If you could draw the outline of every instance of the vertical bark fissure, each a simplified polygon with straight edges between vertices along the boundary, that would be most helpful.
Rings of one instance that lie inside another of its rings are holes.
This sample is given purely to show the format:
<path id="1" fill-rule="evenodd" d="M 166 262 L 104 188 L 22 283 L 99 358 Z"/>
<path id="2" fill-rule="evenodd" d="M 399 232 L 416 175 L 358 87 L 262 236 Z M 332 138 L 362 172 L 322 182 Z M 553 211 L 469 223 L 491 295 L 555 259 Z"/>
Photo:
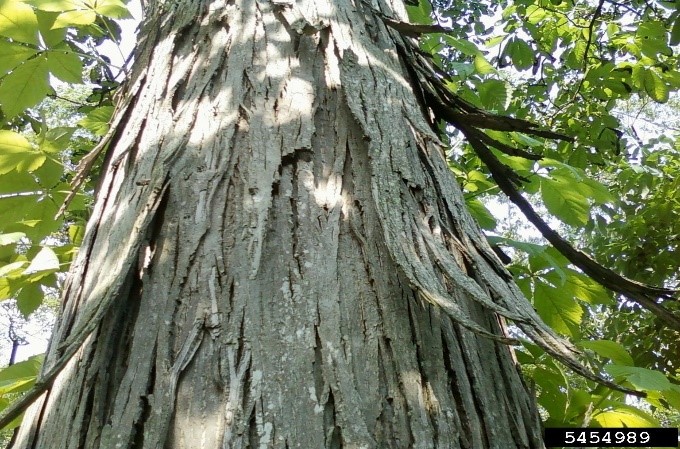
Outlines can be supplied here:
<path id="1" fill-rule="evenodd" d="M 474 409 L 468 412 L 473 414 L 478 417 L 477 421 L 480 427 L 481 443 L 482 447 L 489 447 L 497 446 L 498 442 L 493 440 L 494 423 L 490 422 L 484 405 L 484 401 L 473 401 Z M 492 396 L 494 392 L 485 392 L 476 381 L 480 374 L 476 370 L 483 370 L 482 366 L 473 362 L 470 358 L 468 352 L 468 348 L 462 347 L 461 353 L 463 365 L 469 381 L 469 387 L 473 397 L 479 397 L 486 394 Z M 465 337 L 458 331 L 454 331 L 462 342 Z M 485 396 L 485 401 L 493 400 Z M 483 376 L 488 372 L 482 371 Z"/>
<path id="2" fill-rule="evenodd" d="M 80 402 L 83 404 L 80 411 L 82 414 L 82 421 L 87 423 L 91 425 L 92 423 L 94 401 L 96 390 L 91 389 L 83 392 L 86 396 L 85 400 Z M 79 439 L 77 443 L 78 447 L 85 447 L 85 443 L 88 438 L 92 439 L 93 435 L 88 434 L 89 425 L 83 427 L 80 431 L 79 435 Z M 76 418 L 74 416 L 74 421 Z"/>
<path id="3" fill-rule="evenodd" d="M 463 403 L 463 395 L 458 384 L 455 370 L 451 362 L 451 355 L 444 328 L 442 326 L 441 333 L 442 347 L 443 363 L 445 368 L 447 384 L 450 387 L 451 393 L 457 399 L 454 403 L 455 407 L 455 420 L 456 436 L 460 443 L 460 447 L 466 449 L 472 449 L 469 435 L 473 435 L 474 431 L 468 418 L 465 405 Z"/>

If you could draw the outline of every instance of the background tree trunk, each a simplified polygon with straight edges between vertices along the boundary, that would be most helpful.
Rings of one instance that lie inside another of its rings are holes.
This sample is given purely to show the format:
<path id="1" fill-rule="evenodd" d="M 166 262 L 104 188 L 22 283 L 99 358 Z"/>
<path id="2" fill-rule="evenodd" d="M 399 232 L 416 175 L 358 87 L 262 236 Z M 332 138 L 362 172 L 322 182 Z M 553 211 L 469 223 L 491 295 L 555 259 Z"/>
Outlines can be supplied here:
<path id="1" fill-rule="evenodd" d="M 45 370 L 56 361 L 65 344 L 97 327 L 49 391 L 28 411 L 15 448 L 542 448 L 539 418 L 507 347 L 470 332 L 423 299 L 433 286 L 453 298 L 461 314 L 491 333 L 502 333 L 496 314 L 471 299 L 476 288 L 494 297 L 495 289 L 514 288 L 471 219 L 396 51 L 395 40 L 402 38 L 384 26 L 376 12 L 406 20 L 401 0 L 380 2 L 247 0 L 179 1 L 149 4 L 133 75 L 113 124 L 117 127 L 87 235 L 64 291 L 64 309 L 49 349 Z M 458 284 L 450 281 L 451 272 L 467 274 Z"/>

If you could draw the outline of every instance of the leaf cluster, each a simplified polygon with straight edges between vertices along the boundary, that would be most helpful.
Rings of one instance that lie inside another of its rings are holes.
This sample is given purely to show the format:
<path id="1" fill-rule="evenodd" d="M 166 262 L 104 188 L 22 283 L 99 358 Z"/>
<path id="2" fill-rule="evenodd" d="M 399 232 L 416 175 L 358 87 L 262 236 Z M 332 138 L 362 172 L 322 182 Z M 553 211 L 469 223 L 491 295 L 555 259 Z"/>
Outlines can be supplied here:
<path id="1" fill-rule="evenodd" d="M 499 236 L 498 220 L 484 205 L 484 198 L 499 195 L 499 172 L 541 212 L 543 222 L 560 229 L 561 239 L 586 248 L 600 263 L 631 279 L 667 287 L 677 286 L 678 184 L 678 130 L 656 124 L 655 135 L 641 135 L 624 122 L 621 111 L 631 104 L 673 103 L 680 88 L 680 70 L 677 47 L 680 42 L 680 3 L 656 1 L 630 1 L 503 0 L 490 2 L 424 1 L 408 8 L 411 22 L 429 23 L 433 20 L 449 31 L 421 35 L 421 47 L 446 74 L 447 88 L 476 108 L 530 120 L 571 138 L 556 142 L 524 133 L 500 130 L 485 132 L 492 156 L 505 168 L 495 173 L 477 149 L 461 142 L 458 130 L 441 124 L 452 145 L 450 165 L 464 187 L 469 207 L 497 249 L 513 254 L 512 270 L 519 284 L 546 324 L 583 347 L 590 368 L 608 378 L 648 393 L 645 401 L 632 406 L 624 395 L 575 377 L 529 342 L 517 356 L 534 381 L 548 425 L 658 425 L 660 417 L 678 416 L 678 331 L 625 298 L 602 287 L 550 244 L 528 243 L 529 235 Z M 662 295 L 653 302 L 678 317 L 677 298 Z"/>
<path id="2" fill-rule="evenodd" d="M 130 17 L 127 8 L 120 0 L 0 0 L 0 301 L 13 299 L 23 316 L 29 316 L 43 303 L 45 292 L 57 290 L 81 243 L 89 210 L 93 185 L 91 184 L 71 202 L 65 215 L 55 218 L 60 207 L 71 190 L 70 183 L 75 165 L 87 154 L 106 131 L 113 109 L 112 95 L 119 82 L 107 57 L 99 54 L 97 48 L 104 40 L 120 40 L 120 27 L 114 20 Z M 33 358 L 0 370 L 0 412 L 32 385 L 38 372 L 41 358 Z M 18 426 L 18 418 L 10 427 Z"/>

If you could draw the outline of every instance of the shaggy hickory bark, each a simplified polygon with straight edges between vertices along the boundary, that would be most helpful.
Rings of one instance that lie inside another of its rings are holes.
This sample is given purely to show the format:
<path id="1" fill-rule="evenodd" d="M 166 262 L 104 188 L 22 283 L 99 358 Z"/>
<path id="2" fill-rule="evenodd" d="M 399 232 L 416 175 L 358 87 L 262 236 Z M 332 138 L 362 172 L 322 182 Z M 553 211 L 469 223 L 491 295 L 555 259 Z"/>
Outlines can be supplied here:
<path id="1" fill-rule="evenodd" d="M 554 352 L 568 352 L 537 319 L 489 248 L 469 214 L 412 86 L 395 44 L 402 37 L 383 23 L 378 14 L 406 21 L 402 0 L 369 1 L 359 0 L 175 0 L 148 4 L 132 77 L 126 86 L 91 222 L 64 292 L 64 308 L 47 354 L 45 373 L 74 344 L 81 349 L 27 414 L 14 448 L 475 448 L 542 448 L 538 416 L 507 347 L 479 333 L 504 338 L 497 314 L 512 318 Z"/>

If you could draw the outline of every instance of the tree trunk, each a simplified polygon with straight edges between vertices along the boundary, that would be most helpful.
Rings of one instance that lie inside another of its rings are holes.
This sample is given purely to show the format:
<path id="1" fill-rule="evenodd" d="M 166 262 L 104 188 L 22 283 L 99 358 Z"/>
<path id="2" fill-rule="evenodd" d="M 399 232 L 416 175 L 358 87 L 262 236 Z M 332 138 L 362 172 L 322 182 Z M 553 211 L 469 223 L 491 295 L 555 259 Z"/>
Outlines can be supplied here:
<path id="1" fill-rule="evenodd" d="M 28 411 L 15 448 L 530 448 L 543 447 L 538 416 L 507 346 L 478 333 L 503 334 L 495 305 L 502 292 L 517 292 L 508 274 L 499 265 L 464 206 L 464 202 L 397 51 L 398 33 L 384 26 L 379 14 L 406 21 L 402 1 L 366 2 L 343 0 L 189 0 L 150 3 L 133 71 L 114 121 L 116 127 L 88 232 L 64 291 L 64 307 L 45 362 L 47 370 L 69 344 L 90 335 L 47 393 Z"/>

